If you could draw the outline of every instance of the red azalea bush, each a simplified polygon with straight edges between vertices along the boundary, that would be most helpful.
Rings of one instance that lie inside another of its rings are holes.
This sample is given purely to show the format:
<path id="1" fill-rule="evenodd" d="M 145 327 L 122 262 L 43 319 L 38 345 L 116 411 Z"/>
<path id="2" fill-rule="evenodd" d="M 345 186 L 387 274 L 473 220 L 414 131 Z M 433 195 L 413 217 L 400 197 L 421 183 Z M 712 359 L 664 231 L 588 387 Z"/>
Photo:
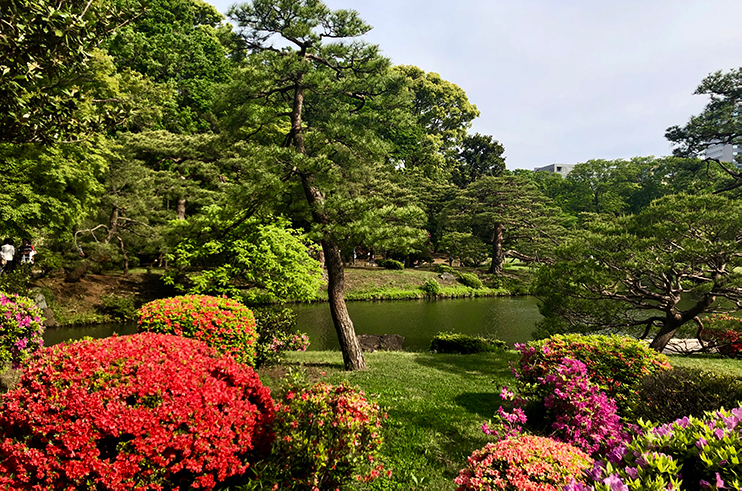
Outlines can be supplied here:
<path id="1" fill-rule="evenodd" d="M 583 472 L 591 467 L 592 461 L 587 454 L 569 444 L 538 436 L 522 436 L 488 444 L 483 448 L 474 452 L 468 459 L 467 467 L 461 470 L 454 482 L 459 485 L 457 491 L 475 490 L 484 491 L 502 490 L 557 491 L 574 480 L 581 483 Z"/>
<path id="2" fill-rule="evenodd" d="M 345 384 L 336 386 L 320 383 L 308 386 L 298 382 L 290 382 L 283 388 L 282 395 L 278 400 L 274 428 L 276 435 L 271 456 L 256 468 L 259 482 L 278 486 L 274 489 L 333 490 L 349 483 L 354 479 L 370 481 L 382 474 L 383 466 L 378 463 L 382 421 L 386 417 L 377 404 L 370 402 L 362 391 Z"/>
<path id="3" fill-rule="evenodd" d="M 0 291 L 0 370 L 10 363 L 13 368 L 19 368 L 32 354 L 43 346 L 44 319 L 41 311 L 31 299 L 14 294 L 6 294 Z"/>
<path id="4" fill-rule="evenodd" d="M 637 340 L 629 337 L 613 335 L 588 335 L 570 334 L 566 335 L 556 335 L 549 338 L 515 346 L 521 353 L 521 357 L 513 372 L 521 385 L 538 384 L 538 379 L 555 372 L 555 368 L 566 358 L 578 360 L 585 364 L 590 381 L 598 385 L 599 389 L 615 400 L 620 408 L 628 408 L 632 406 L 637 393 L 636 386 L 643 376 L 672 368 L 666 356 L 659 353 Z M 549 395 L 543 392 L 542 396 Z"/>
<path id="5" fill-rule="evenodd" d="M 238 302 L 227 298 L 202 295 L 186 295 L 153 301 L 141 307 L 139 311 L 138 330 L 142 332 L 152 332 L 182 336 L 198 339 L 221 352 L 230 355 L 240 362 L 254 367 L 255 362 L 257 334 L 255 319 L 251 310 Z"/>
<path id="6" fill-rule="evenodd" d="M 57 345 L 43 350 L 26 368 L 18 384 L 3 397 L 0 409 L 0 489 L 82 489 L 115 490 L 210 489 L 227 478 L 244 474 L 252 464 L 269 451 L 274 436 L 270 429 L 275 412 L 268 388 L 263 387 L 253 369 L 219 354 L 201 342 L 181 337 L 151 333 Z"/>
<path id="7" fill-rule="evenodd" d="M 725 356 L 733 358 L 738 358 L 742 357 L 742 318 L 738 318 L 723 314 L 715 314 L 706 319 L 706 326 L 702 333 L 702 337 L 713 345 L 719 353 Z"/>

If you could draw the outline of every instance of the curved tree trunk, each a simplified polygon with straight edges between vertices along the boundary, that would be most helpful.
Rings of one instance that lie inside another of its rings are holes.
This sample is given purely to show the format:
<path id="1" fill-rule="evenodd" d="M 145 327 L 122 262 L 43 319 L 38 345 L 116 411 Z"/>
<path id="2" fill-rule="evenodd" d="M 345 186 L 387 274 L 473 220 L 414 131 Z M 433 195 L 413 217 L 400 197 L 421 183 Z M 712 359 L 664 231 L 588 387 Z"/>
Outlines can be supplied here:
<path id="1" fill-rule="evenodd" d="M 682 322 L 672 319 L 665 322 L 659 332 L 654 338 L 650 344 L 649 347 L 661 353 L 675 334 L 682 324 Z"/>
<path id="2" fill-rule="evenodd" d="M 328 278 L 328 294 L 331 314 L 343 355 L 345 370 L 366 370 L 366 365 L 364 357 L 356 336 L 353 323 L 348 313 L 344 297 L 344 269 L 339 246 L 334 241 L 322 240 L 322 246 L 325 256 Z"/>

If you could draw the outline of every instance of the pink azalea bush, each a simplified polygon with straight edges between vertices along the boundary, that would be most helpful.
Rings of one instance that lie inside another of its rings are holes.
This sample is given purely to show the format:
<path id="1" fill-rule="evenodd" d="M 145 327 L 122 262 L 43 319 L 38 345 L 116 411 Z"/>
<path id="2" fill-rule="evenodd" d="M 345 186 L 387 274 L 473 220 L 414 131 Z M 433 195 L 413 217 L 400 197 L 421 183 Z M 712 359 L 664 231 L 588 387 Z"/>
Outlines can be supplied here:
<path id="1" fill-rule="evenodd" d="M 186 295 L 153 301 L 146 304 L 139 309 L 138 332 L 152 332 L 189 337 L 201 340 L 221 353 L 230 355 L 239 362 L 254 366 L 256 353 L 257 331 L 254 317 L 251 310 L 238 302 L 227 298 L 202 295 Z"/>
<path id="2" fill-rule="evenodd" d="M 39 489 L 60 490 L 83 489 L 116 490 L 210 489 L 231 476 L 240 476 L 269 451 L 273 438 L 271 426 L 274 415 L 274 405 L 267 388 L 263 387 L 253 369 L 219 353 L 200 341 L 170 335 L 144 333 L 135 335 L 57 345 L 43 350 L 30 361 L 17 385 L 3 397 L 0 409 L 0 489 Z"/>
<path id="3" fill-rule="evenodd" d="M 334 386 L 323 383 L 308 385 L 292 380 L 283 388 L 282 395 L 278 398 L 274 428 L 276 437 L 270 457 L 257 468 L 257 480 L 263 483 L 275 483 L 276 489 L 333 490 L 356 480 L 370 481 L 385 473 L 382 465 L 379 461 L 379 450 L 382 443 L 381 431 L 382 423 L 386 416 L 376 404 L 368 400 L 363 392 L 345 384 Z"/>
<path id="4" fill-rule="evenodd" d="M 456 491 L 479 490 L 477 491 L 511 490 L 534 491 L 555 491 L 570 483 L 581 482 L 584 471 L 590 468 L 592 461 L 587 454 L 572 445 L 543 437 L 533 436 L 521 436 L 487 444 L 484 448 L 476 451 L 469 457 L 467 467 L 461 470 L 453 482 L 459 486 Z"/>
<path id="5" fill-rule="evenodd" d="M 571 444 L 593 456 L 610 455 L 623 448 L 630 438 L 617 412 L 616 403 L 590 381 L 585 364 L 579 361 L 565 358 L 562 363 L 553 367 L 553 371 L 537 379 L 541 392 L 549 394 L 542 401 L 536 400 L 535 405 L 543 404 L 544 418 L 548 424 L 547 432 L 557 440 Z M 498 411 L 500 426 L 492 429 L 486 424 L 483 428 L 484 432 L 501 438 L 514 436 L 521 432 L 528 418 L 522 408 L 529 402 L 527 398 L 519 397 L 504 387 L 500 398 L 515 400 L 515 406 L 510 414 L 501 407 Z"/>
<path id="6" fill-rule="evenodd" d="M 733 317 L 726 314 L 714 314 L 705 320 L 705 328 L 703 331 L 702 337 L 716 347 L 717 351 L 721 354 L 728 357 L 737 358 L 742 357 L 742 318 Z"/>
<path id="7" fill-rule="evenodd" d="M 41 311 L 31 299 L 14 294 L 6 294 L 0 291 L 0 369 L 10 364 L 17 370 L 35 352 L 43 346 L 44 319 Z"/>

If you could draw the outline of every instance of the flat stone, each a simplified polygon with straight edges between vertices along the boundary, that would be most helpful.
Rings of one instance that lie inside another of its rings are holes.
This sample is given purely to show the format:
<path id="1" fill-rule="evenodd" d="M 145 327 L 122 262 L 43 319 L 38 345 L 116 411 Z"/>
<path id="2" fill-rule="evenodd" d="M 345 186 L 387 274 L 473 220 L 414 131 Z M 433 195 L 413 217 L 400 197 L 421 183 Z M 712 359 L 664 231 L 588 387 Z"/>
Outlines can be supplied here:
<path id="1" fill-rule="evenodd" d="M 442 280 L 449 281 L 454 281 L 457 279 L 456 278 L 453 274 L 446 272 L 443 273 L 439 275 Z"/>
<path id="2" fill-rule="evenodd" d="M 363 334 L 359 334 L 357 338 L 363 352 L 373 352 L 377 350 L 392 351 L 403 351 L 402 345 L 405 339 L 402 335 L 395 334 L 373 335 Z"/>

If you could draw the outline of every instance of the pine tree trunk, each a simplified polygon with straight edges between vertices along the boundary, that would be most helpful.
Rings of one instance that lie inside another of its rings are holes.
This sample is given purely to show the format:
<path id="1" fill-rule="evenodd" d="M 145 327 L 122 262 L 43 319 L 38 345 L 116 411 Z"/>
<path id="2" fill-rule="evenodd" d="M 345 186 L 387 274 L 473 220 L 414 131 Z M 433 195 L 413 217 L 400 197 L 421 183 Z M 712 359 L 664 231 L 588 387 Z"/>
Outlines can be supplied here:
<path id="1" fill-rule="evenodd" d="M 501 275 L 503 274 L 503 265 L 504 259 L 503 246 L 503 225 L 500 223 L 496 223 L 492 238 L 492 258 L 490 267 L 487 273 Z"/>
<path id="2" fill-rule="evenodd" d="M 177 214 L 177 219 L 180 220 L 185 220 L 186 216 L 186 199 L 184 198 L 179 198 L 177 202 L 176 212 Z"/>
<path id="3" fill-rule="evenodd" d="M 344 269 L 339 247 L 337 243 L 327 240 L 322 240 L 322 247 L 325 254 L 325 264 L 327 268 L 328 280 L 328 294 L 331 314 L 343 355 L 345 370 L 366 370 L 366 365 L 364 357 L 356 336 L 353 323 L 348 313 L 344 297 Z"/>
<path id="4" fill-rule="evenodd" d="M 654 338 L 650 344 L 649 347 L 660 353 L 664 350 L 681 325 L 679 322 L 675 322 L 674 319 L 668 319 L 663 325 L 659 333 Z"/>

